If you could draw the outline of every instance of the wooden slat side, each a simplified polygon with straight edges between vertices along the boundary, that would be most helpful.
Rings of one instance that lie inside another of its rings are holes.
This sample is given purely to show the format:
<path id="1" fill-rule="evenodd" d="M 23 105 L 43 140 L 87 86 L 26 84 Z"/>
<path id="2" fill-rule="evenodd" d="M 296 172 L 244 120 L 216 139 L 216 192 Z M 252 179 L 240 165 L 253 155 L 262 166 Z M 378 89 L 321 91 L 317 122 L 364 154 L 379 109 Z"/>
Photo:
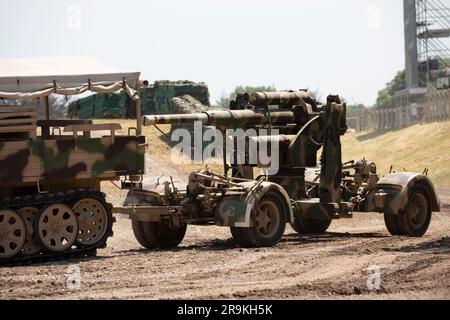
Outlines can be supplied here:
<path id="1" fill-rule="evenodd" d="M 29 125 L 27 126 L 12 126 L 0 127 L 0 133 L 20 132 L 26 132 L 38 129 L 36 125 Z"/>
<path id="2" fill-rule="evenodd" d="M 7 112 L 29 112 L 33 111 L 36 112 L 37 108 L 36 106 L 30 105 L 1 105 L 0 103 L 0 113 Z"/>
<path id="3" fill-rule="evenodd" d="M 34 112 L 14 112 L 12 113 L 0 112 L 0 119 L 7 119 L 17 117 L 27 117 L 31 118 L 36 119 L 36 113 Z"/>
<path id="4" fill-rule="evenodd" d="M 26 124 L 36 124 L 36 119 L 32 118 L 19 118 L 17 119 L 4 119 L 0 120 L 0 125 L 9 125 Z"/>

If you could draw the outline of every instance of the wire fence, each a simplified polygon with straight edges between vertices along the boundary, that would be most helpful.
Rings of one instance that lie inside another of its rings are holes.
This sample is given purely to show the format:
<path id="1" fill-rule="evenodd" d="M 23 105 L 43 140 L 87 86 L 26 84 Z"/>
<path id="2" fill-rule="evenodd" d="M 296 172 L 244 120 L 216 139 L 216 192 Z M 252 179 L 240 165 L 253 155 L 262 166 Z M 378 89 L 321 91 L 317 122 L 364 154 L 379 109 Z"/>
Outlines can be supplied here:
<path id="1" fill-rule="evenodd" d="M 357 116 L 347 118 L 348 126 L 357 131 L 384 130 L 394 130 L 408 127 L 418 123 L 425 123 L 445 121 L 450 120 L 450 90 L 441 90 L 426 94 L 424 104 L 413 104 L 409 106 L 386 109 L 382 109 L 368 108 L 361 110 Z"/>

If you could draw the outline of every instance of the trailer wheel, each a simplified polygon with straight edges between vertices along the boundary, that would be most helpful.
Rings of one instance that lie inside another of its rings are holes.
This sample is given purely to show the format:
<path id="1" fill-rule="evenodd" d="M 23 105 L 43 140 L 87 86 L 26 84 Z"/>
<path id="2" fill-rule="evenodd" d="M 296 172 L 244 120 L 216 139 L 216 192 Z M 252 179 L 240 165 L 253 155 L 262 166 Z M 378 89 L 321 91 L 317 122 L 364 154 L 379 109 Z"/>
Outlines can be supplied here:
<path id="1" fill-rule="evenodd" d="M 133 219 L 132 224 L 132 229 L 135 237 L 139 244 L 145 248 L 149 249 L 153 249 L 154 247 L 150 241 L 147 238 L 144 232 L 144 222 L 138 221 L 134 221 Z"/>
<path id="2" fill-rule="evenodd" d="M 263 196 L 258 205 L 252 213 L 253 227 L 249 228 L 239 228 L 231 227 L 231 232 L 234 239 L 238 244 L 244 247 L 271 247 L 276 245 L 280 240 L 283 235 L 285 230 L 287 210 L 285 203 L 278 194 L 271 192 Z"/>
<path id="3" fill-rule="evenodd" d="M 384 214 L 384 218 L 385 224 L 390 234 L 393 236 L 401 235 L 401 232 L 398 225 L 397 220 L 397 216 L 386 214 Z"/>
<path id="4" fill-rule="evenodd" d="M 257 246 L 256 244 L 250 236 L 249 233 L 247 233 L 241 232 L 245 229 L 244 228 L 240 228 L 232 227 L 230 228 L 232 236 L 235 242 L 241 246 L 244 247 L 248 248 Z"/>
<path id="5" fill-rule="evenodd" d="M 152 222 L 132 221 L 132 226 L 133 232 L 138 242 L 144 247 L 148 249 L 168 249 L 177 247 L 183 240 L 188 226 L 184 224 L 179 227 L 170 227 L 167 223 L 163 222 Z"/>
<path id="6" fill-rule="evenodd" d="M 319 234 L 324 233 L 327 231 L 331 224 L 332 220 L 325 220 L 311 219 L 303 218 L 296 216 L 295 215 L 294 222 L 295 223 L 291 223 L 292 228 L 299 234 Z"/>
<path id="7" fill-rule="evenodd" d="M 423 186 L 418 185 L 413 187 L 408 198 L 408 204 L 405 210 L 402 211 L 396 216 L 399 229 L 402 235 L 413 237 L 422 237 L 427 232 L 431 219 L 432 213 L 430 196 L 427 191 Z"/>

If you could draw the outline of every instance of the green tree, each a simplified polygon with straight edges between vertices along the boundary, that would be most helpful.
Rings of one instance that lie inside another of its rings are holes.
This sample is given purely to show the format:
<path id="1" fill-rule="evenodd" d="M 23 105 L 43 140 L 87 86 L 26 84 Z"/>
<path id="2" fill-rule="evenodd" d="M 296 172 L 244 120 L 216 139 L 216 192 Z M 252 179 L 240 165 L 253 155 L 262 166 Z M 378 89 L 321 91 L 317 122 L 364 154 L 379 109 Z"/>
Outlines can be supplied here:
<path id="1" fill-rule="evenodd" d="M 385 88 L 379 91 L 376 103 L 376 108 L 389 108 L 395 106 L 393 101 L 395 93 L 402 90 L 406 89 L 406 76 L 405 69 L 397 73 L 393 80 L 387 83 Z"/>
<path id="2" fill-rule="evenodd" d="M 246 86 L 240 85 L 235 88 L 231 94 L 227 96 L 225 95 L 215 102 L 214 107 L 221 108 L 229 108 L 229 106 L 231 101 L 236 99 L 236 98 L 239 93 L 252 92 L 259 92 L 263 91 L 267 92 L 276 91 L 278 90 L 273 86 Z"/>

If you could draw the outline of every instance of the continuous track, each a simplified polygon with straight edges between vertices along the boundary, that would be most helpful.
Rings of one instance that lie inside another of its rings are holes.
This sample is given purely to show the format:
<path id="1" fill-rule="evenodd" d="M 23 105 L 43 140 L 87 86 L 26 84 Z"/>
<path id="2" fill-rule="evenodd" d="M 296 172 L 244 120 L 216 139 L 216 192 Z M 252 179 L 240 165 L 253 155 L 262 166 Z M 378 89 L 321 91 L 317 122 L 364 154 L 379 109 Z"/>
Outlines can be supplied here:
<path id="1" fill-rule="evenodd" d="M 11 258 L 5 259 L 0 259 L 0 267 L 8 266 L 27 265 L 52 261 L 57 261 L 96 255 L 97 249 L 105 248 L 107 244 L 107 239 L 113 235 L 112 227 L 115 219 L 112 215 L 112 205 L 105 201 L 105 194 L 100 192 L 84 190 L 79 190 L 75 191 L 63 192 L 55 194 L 42 194 L 38 195 L 17 197 L 9 199 L 0 199 L 0 210 L 12 210 L 16 211 L 26 207 L 34 207 L 40 210 L 51 204 L 58 203 L 66 204 L 69 206 L 78 200 L 84 198 L 93 198 L 100 202 L 106 209 L 108 218 L 106 231 L 102 237 L 93 245 L 83 245 L 76 243 L 68 250 L 61 252 L 51 252 L 47 250 L 42 250 L 38 253 L 33 255 L 24 255 L 20 253 Z"/>

